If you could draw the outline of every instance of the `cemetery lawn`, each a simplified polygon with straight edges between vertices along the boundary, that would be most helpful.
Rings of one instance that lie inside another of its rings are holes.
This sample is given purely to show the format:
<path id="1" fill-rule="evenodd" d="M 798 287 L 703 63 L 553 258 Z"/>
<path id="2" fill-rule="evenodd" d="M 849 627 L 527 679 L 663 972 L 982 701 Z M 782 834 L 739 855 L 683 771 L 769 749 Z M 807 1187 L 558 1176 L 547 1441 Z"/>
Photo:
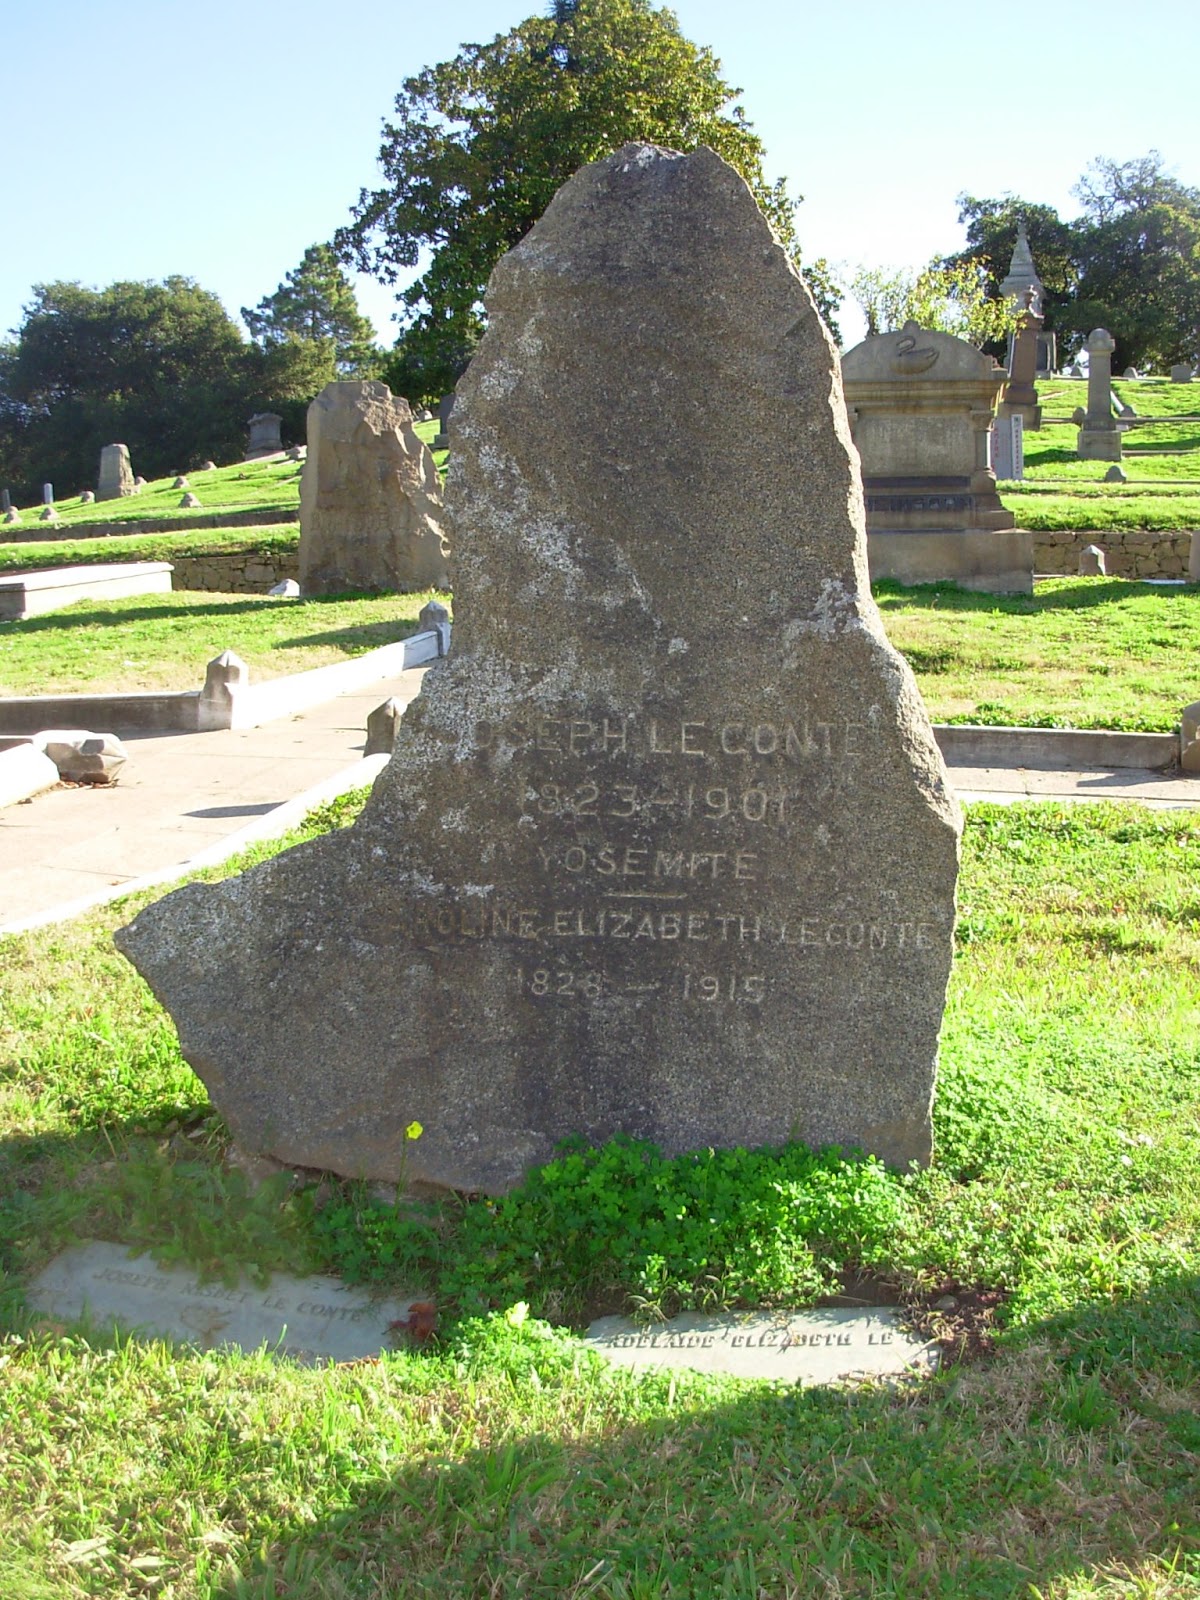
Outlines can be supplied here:
<path id="1" fill-rule="evenodd" d="M 939 722 L 1171 732 L 1178 726 L 1181 709 L 1200 697 L 1200 587 L 1150 585 L 1127 580 L 1063 578 L 1038 582 L 1033 596 L 991 596 L 943 586 L 902 587 L 886 582 L 874 587 L 888 637 L 912 665 L 932 719 Z"/>
<path id="2" fill-rule="evenodd" d="M 198 689 L 203 684 L 206 664 L 225 649 L 233 649 L 248 665 L 254 682 L 333 663 L 409 636 L 416 631 L 419 611 L 434 592 L 300 599 L 180 591 L 97 602 L 86 599 L 62 610 L 22 621 L 0 622 L 0 695 Z"/>
<path id="3" fill-rule="evenodd" d="M 0 543 L 0 576 L 54 567 L 140 561 L 173 561 L 182 556 L 197 556 L 249 549 L 269 557 L 297 553 L 299 541 L 299 523 L 214 528 L 206 527 L 190 530 L 41 541 Z"/>
<path id="4" fill-rule="evenodd" d="M 965 836 L 959 931 L 942 1044 L 933 1167 L 904 1177 L 845 1163 L 842 1214 L 805 1230 L 791 1192 L 775 1193 L 744 1156 L 734 1190 L 713 1189 L 695 1226 L 680 1213 L 672 1164 L 657 1168 L 658 1213 L 643 1152 L 616 1150 L 607 1188 L 589 1190 L 567 1158 L 554 1185 L 532 1186 L 498 1205 L 391 1206 L 355 1185 L 272 1182 L 254 1194 L 221 1164 L 225 1136 L 148 990 L 111 947 L 110 936 L 153 892 L 0 944 L 0 1329 L 0 1587 L 21 1600 L 158 1594 L 173 1600 L 301 1600 L 585 1596 L 605 1600 L 852 1596 L 960 1600 L 1196 1600 L 1200 1575 L 1200 813 L 1081 805 L 970 808 Z M 630 1264 L 591 1246 L 630 1240 L 639 1209 L 686 1280 L 666 1305 L 735 1300 L 772 1252 L 801 1240 L 796 1283 L 862 1267 L 967 1357 L 921 1387 L 806 1390 L 604 1367 L 552 1325 L 637 1291 Z M 209 1270 L 323 1270 L 436 1295 L 442 1324 L 431 1345 L 339 1368 L 91 1336 L 28 1314 L 20 1285 L 65 1242 L 104 1236 Z M 344 799 L 308 824 L 344 823 L 357 802 Z"/>
<path id="5" fill-rule="evenodd" d="M 1020 525 L 1034 531 L 1079 530 L 1180 532 L 1200 528 L 1200 384 L 1174 385 L 1164 378 L 1114 382 L 1114 392 L 1142 418 L 1156 419 L 1148 425 L 1138 425 L 1124 434 L 1122 468 L 1128 480 L 1125 484 L 1104 484 L 1111 462 L 1079 460 L 1075 450 L 1076 429 L 1060 419 L 1069 419 L 1076 406 L 1086 405 L 1086 380 L 1040 380 L 1037 391 L 1043 408 L 1043 428 L 1025 434 L 1025 479 L 1001 485 L 1001 499 Z"/>
<path id="6" fill-rule="evenodd" d="M 208 471 L 187 468 L 188 490 L 173 487 L 178 473 L 148 482 L 138 494 L 113 500 L 83 504 L 78 494 L 55 499 L 63 535 L 96 524 L 129 523 L 133 532 L 140 521 L 169 518 L 195 522 L 198 530 L 211 523 L 214 515 L 278 510 L 281 519 L 298 515 L 301 462 L 275 456 L 253 461 L 240 461 Z M 39 522 L 41 504 L 21 507 L 21 531 L 42 533 L 46 527 Z M 429 445 L 437 431 L 437 422 L 414 424 L 418 436 Z M 189 489 L 201 502 L 198 508 L 182 508 L 178 502 Z M 444 475 L 447 451 L 434 452 L 435 462 Z"/>

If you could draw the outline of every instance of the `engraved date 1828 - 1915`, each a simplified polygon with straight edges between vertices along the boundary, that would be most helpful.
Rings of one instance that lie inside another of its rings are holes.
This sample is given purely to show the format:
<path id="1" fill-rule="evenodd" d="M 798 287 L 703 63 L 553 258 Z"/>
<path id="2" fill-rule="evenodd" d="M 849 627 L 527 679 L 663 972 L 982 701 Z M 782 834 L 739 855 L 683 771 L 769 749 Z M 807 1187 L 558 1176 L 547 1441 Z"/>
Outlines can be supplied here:
<path id="1" fill-rule="evenodd" d="M 593 969 L 577 971 L 564 965 L 516 968 L 517 983 L 520 990 L 536 999 L 554 998 L 575 1001 L 594 1001 L 620 994 L 647 995 L 675 992 L 688 1002 L 761 1005 L 766 997 L 766 978 L 760 975 L 733 972 L 701 973 L 685 969 L 677 972 L 668 984 L 634 979 L 615 981 L 606 973 Z"/>

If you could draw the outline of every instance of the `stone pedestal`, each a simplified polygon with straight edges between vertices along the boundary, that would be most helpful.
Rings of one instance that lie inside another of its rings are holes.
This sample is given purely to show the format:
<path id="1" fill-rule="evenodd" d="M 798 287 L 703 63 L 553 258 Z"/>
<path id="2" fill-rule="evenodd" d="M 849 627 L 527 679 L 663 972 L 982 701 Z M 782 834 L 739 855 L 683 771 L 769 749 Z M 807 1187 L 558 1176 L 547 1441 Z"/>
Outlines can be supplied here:
<path id="1" fill-rule="evenodd" d="M 253 415 L 249 420 L 249 437 L 245 459 L 247 461 L 282 452 L 281 430 L 282 417 L 271 412 Z"/>
<path id="2" fill-rule="evenodd" d="M 1008 378 L 998 412 L 999 418 L 1020 417 L 1026 429 L 1040 429 L 1042 413 L 1035 385 L 1037 371 L 1039 334 L 1044 320 L 1034 309 L 1032 292 L 1026 291 L 1023 320 L 1010 345 Z"/>
<path id="3" fill-rule="evenodd" d="M 862 464 L 871 577 L 912 584 L 947 581 L 990 592 L 1032 592 L 1032 540 L 1000 502 L 990 464 L 989 434 L 1006 373 L 991 357 L 951 335 L 924 330 L 911 321 L 903 330 L 868 339 L 847 353 L 841 363 L 847 408 Z"/>
<path id="4" fill-rule="evenodd" d="M 1086 346 L 1089 356 L 1087 409 L 1077 408 L 1073 418 L 1079 427 L 1077 454 L 1083 459 L 1119 461 L 1122 456 L 1121 434 L 1113 415 L 1111 360 L 1116 342 L 1105 329 L 1096 329 L 1089 335 Z"/>

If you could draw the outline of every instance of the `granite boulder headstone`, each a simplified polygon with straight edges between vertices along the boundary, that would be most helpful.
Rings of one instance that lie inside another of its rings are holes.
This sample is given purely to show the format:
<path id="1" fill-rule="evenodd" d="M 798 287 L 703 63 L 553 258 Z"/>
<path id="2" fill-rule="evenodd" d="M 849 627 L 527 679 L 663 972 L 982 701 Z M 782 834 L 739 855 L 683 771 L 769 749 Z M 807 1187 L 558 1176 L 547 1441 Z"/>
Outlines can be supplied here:
<path id="1" fill-rule="evenodd" d="M 129 496 L 136 492 L 128 447 L 121 442 L 104 446 L 101 451 L 96 497 L 100 502 Z"/>
<path id="2" fill-rule="evenodd" d="M 915 680 L 886 637 L 868 585 L 861 490 L 832 344 L 806 289 L 739 175 L 707 148 L 687 155 L 630 144 L 568 181 L 529 235 L 495 267 L 487 293 L 489 327 L 458 390 L 449 498 L 457 567 L 455 649 L 426 678 L 360 820 L 220 884 L 191 884 L 148 907 L 116 938 L 175 1018 L 184 1054 L 202 1076 L 241 1147 L 363 1178 L 424 1180 L 467 1190 L 504 1191 L 568 1135 L 645 1137 L 668 1151 L 802 1141 L 862 1147 L 898 1165 L 928 1160 L 935 1056 L 950 963 L 960 818 Z M 738 428 L 729 428 L 728 393 L 744 401 Z"/>
<path id="3" fill-rule="evenodd" d="M 416 434 L 408 404 L 380 381 L 329 383 L 309 408 L 307 422 L 308 449 L 301 481 L 299 566 L 301 590 L 306 596 L 333 594 L 351 589 L 408 591 L 449 586 L 448 551 L 444 535 L 445 518 L 440 482 L 431 451 Z"/>

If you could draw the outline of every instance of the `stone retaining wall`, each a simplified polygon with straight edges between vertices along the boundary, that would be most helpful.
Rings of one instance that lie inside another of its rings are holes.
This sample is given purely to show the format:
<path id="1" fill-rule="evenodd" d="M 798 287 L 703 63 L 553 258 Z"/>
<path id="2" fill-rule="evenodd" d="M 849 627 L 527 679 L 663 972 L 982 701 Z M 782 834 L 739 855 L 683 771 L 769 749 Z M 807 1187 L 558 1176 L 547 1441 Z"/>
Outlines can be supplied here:
<path id="1" fill-rule="evenodd" d="M 172 554 L 174 590 L 205 591 L 227 593 L 263 594 L 276 584 L 289 578 L 299 581 L 298 547 L 284 552 L 250 548 L 192 555 Z"/>
<path id="2" fill-rule="evenodd" d="M 1126 578 L 1187 578 L 1192 534 L 1136 531 L 1078 531 L 1034 532 L 1034 570 L 1036 574 L 1073 575 L 1078 574 L 1080 554 L 1087 545 L 1096 544 L 1105 554 L 1107 571 L 1110 576 Z"/>

